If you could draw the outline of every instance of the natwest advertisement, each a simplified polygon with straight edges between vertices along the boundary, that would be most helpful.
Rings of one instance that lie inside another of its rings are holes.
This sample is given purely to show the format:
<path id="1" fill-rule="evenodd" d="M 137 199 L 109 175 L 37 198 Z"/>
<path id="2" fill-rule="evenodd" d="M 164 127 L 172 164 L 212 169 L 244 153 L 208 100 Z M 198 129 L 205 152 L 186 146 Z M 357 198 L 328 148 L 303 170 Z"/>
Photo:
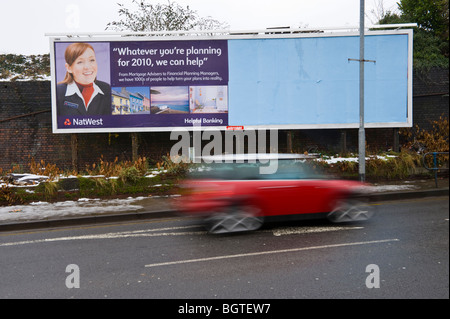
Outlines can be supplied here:
<path id="1" fill-rule="evenodd" d="M 54 54 L 56 118 L 56 132 L 81 131 L 85 129 L 100 129 L 112 131 L 159 130 L 167 130 L 176 127 L 191 127 L 196 124 L 204 126 L 228 126 L 228 59 L 227 40 L 181 40 L 179 41 L 103 41 L 81 42 L 54 42 Z"/>

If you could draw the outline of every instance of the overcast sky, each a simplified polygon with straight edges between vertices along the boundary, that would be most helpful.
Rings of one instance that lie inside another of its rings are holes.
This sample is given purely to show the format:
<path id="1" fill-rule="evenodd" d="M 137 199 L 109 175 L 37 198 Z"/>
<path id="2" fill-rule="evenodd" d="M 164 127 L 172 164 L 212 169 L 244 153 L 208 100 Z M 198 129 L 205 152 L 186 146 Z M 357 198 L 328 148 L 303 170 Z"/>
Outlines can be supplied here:
<path id="1" fill-rule="evenodd" d="M 128 8 L 133 8 L 132 0 L 17 0 L 13 1 L 2 1 L 1 8 L 2 13 L 0 21 L 0 54 L 8 53 L 25 54 L 38 54 L 49 53 L 49 39 L 44 35 L 48 33 L 81 32 L 104 32 L 108 22 L 118 20 L 118 3 L 126 4 Z M 318 27 L 359 26 L 359 8 L 360 0 L 176 0 L 172 0 L 183 6 L 189 5 L 191 9 L 196 10 L 201 17 L 210 16 L 215 19 L 227 23 L 231 30 L 248 30 L 284 26 L 313 28 Z M 365 0 L 365 11 L 368 16 L 365 23 L 370 26 L 374 17 L 372 12 L 381 2 L 383 9 L 398 12 L 397 0 Z M 165 0 L 153 1 L 153 3 L 165 3 Z"/>

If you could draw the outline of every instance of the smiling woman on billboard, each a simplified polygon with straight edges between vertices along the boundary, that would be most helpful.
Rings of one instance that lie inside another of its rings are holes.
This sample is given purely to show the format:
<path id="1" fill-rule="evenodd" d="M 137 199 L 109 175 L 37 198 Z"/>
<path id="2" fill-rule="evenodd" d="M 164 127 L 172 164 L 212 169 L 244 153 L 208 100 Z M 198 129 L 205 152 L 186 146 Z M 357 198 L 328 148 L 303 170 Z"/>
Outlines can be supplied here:
<path id="1" fill-rule="evenodd" d="M 74 116 L 95 115 L 111 115 L 111 89 L 108 83 L 97 80 L 97 75 L 98 67 L 96 55 L 93 47 L 87 43 L 73 43 L 67 47 L 64 53 L 66 73 L 64 80 L 57 84 L 57 109 L 58 115 L 70 115 Z"/>

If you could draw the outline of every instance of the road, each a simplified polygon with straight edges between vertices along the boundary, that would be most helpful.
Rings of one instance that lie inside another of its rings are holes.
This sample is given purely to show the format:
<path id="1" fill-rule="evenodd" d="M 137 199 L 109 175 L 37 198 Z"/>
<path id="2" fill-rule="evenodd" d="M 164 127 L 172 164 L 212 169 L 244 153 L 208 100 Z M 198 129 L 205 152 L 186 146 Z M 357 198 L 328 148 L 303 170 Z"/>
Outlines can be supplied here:
<path id="1" fill-rule="evenodd" d="M 448 197 L 422 199 L 379 203 L 375 205 L 378 214 L 369 222 L 339 225 L 321 221 L 268 225 L 259 231 L 229 235 L 209 235 L 192 219 L 181 218 L 163 219 L 135 222 L 18 232 L 0 232 L 0 298 L 125 298 L 240 299 L 359 298 L 449 298 L 449 216 Z"/>

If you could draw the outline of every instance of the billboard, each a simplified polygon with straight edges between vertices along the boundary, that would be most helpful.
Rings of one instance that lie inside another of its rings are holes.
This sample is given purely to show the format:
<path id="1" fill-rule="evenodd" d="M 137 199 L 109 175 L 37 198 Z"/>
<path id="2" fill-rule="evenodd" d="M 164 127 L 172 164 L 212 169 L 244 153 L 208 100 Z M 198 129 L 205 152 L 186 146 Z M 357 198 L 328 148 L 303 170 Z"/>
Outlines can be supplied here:
<path id="1" fill-rule="evenodd" d="M 187 37 L 179 36 L 161 37 L 51 38 L 52 102 L 53 132 L 58 133 L 167 131 L 179 129 L 205 129 L 224 130 L 230 127 L 293 129 L 332 128 L 356 128 L 359 124 L 359 63 L 352 60 L 359 57 L 359 34 L 349 32 L 345 33 L 231 35 Z M 407 127 L 412 125 L 412 30 L 366 32 L 365 40 L 365 58 L 372 61 L 365 64 L 365 127 Z"/>

